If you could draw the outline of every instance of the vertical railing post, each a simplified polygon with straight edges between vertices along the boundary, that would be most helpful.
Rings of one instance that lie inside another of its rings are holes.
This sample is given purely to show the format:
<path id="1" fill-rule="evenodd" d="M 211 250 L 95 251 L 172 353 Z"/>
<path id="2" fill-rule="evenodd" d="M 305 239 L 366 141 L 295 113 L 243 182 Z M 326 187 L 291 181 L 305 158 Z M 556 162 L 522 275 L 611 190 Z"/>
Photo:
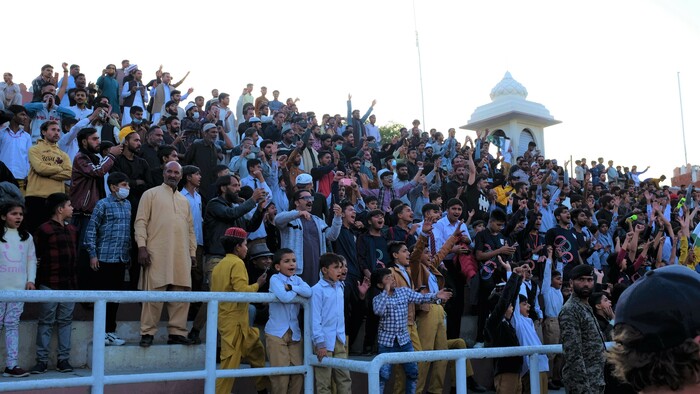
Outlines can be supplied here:
<path id="1" fill-rule="evenodd" d="M 92 367 L 92 379 L 93 377 L 91 394 L 101 394 L 104 392 L 105 358 L 104 354 L 105 344 L 106 306 L 106 300 L 97 300 L 94 305 L 93 326 L 93 338 Z"/>
<path id="2" fill-rule="evenodd" d="M 540 382 L 539 377 L 540 379 L 539 364 L 539 354 L 535 353 L 529 355 L 529 364 L 530 372 L 529 370 L 530 380 L 530 393 L 540 393 Z"/>
<path id="3" fill-rule="evenodd" d="M 376 360 L 370 361 L 369 369 L 367 373 L 368 377 L 367 376 L 368 382 L 368 393 L 371 394 L 384 394 L 380 392 L 380 374 L 379 372 L 382 366 L 381 362 L 376 362 Z M 379 357 L 378 355 L 374 357 Z"/>
<path id="4" fill-rule="evenodd" d="M 303 347 L 304 357 L 304 361 L 307 371 L 304 377 L 304 390 L 305 394 L 313 394 L 315 385 L 314 374 L 314 367 L 310 365 L 312 358 L 315 357 L 312 350 L 311 317 L 312 313 L 310 300 L 306 300 L 301 304 L 303 309 L 304 317 Z"/>
<path id="5" fill-rule="evenodd" d="M 207 313 L 205 337 L 205 369 L 206 371 L 205 386 L 204 390 L 205 394 L 215 394 L 216 374 L 216 356 L 217 338 L 218 316 L 218 301 L 213 300 L 206 303 Z"/>
<path id="6" fill-rule="evenodd" d="M 459 358 L 455 360 L 456 388 L 456 393 L 461 394 L 467 393 L 467 387 L 466 382 L 467 378 L 466 373 L 466 358 Z"/>

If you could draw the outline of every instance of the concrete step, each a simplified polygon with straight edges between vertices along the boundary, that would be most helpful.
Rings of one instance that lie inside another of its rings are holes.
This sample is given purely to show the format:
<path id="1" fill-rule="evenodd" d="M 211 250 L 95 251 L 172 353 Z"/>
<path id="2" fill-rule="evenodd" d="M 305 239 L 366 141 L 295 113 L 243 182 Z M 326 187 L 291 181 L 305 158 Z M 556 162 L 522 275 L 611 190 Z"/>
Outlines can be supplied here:
<path id="1" fill-rule="evenodd" d="M 171 345 L 160 343 L 155 343 L 148 348 L 140 347 L 138 343 L 129 342 L 121 346 L 105 346 L 104 355 L 105 374 L 135 370 L 142 370 L 147 367 L 150 372 L 175 369 L 203 369 L 205 362 L 205 345 Z M 92 359 L 88 358 L 87 367 L 92 369 Z M 91 354 L 93 346 L 91 342 L 88 346 L 88 353 Z"/>

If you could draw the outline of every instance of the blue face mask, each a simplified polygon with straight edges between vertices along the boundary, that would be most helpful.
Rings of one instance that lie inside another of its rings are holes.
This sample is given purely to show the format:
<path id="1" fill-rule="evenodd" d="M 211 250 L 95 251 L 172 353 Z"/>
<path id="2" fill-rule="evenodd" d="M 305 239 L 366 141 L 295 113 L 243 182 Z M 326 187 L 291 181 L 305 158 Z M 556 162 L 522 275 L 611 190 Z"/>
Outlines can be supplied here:
<path id="1" fill-rule="evenodd" d="M 193 112 L 193 118 L 195 119 L 199 119 L 200 115 L 199 112 L 195 112 L 194 114 Z"/>
<path id="2" fill-rule="evenodd" d="M 137 124 L 141 124 L 143 121 L 143 119 L 140 119 L 132 118 L 132 123 Z"/>
<path id="3" fill-rule="evenodd" d="M 343 148 L 342 145 L 336 145 L 335 148 L 335 150 L 340 151 L 342 151 Z"/>
<path id="4" fill-rule="evenodd" d="M 122 200 L 126 199 L 129 195 L 130 189 L 126 188 L 119 188 L 119 189 L 116 194 L 117 194 L 118 199 Z"/>

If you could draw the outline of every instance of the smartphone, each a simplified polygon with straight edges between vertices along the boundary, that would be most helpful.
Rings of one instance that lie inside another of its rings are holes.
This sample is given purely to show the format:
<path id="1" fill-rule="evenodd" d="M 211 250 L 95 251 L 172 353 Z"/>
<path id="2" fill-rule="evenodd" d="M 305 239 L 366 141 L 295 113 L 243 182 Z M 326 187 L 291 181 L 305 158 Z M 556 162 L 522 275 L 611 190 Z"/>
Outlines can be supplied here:
<path id="1" fill-rule="evenodd" d="M 351 186 L 352 180 L 348 178 L 344 178 L 339 180 L 339 185 L 342 186 Z"/>

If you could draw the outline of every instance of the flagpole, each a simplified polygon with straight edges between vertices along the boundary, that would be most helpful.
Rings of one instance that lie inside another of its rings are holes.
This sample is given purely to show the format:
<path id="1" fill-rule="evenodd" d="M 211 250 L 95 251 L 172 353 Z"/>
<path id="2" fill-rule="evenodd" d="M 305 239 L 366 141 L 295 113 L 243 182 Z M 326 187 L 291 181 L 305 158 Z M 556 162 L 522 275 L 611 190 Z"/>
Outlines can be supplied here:
<path id="1" fill-rule="evenodd" d="M 681 92 L 680 73 L 681 72 L 677 72 L 677 76 L 679 96 L 680 108 L 681 121 L 683 140 L 684 157 L 685 159 L 683 166 L 687 166 L 688 162 L 686 142 L 684 123 L 683 105 Z"/>
<path id="2" fill-rule="evenodd" d="M 411 3 L 413 4 L 414 27 L 415 31 L 417 52 L 418 56 L 419 76 L 421 95 L 421 115 L 423 127 L 424 130 L 428 130 L 425 121 L 424 95 L 423 87 L 422 72 L 422 65 L 420 47 L 417 27 L 416 16 L 415 0 Z"/>

